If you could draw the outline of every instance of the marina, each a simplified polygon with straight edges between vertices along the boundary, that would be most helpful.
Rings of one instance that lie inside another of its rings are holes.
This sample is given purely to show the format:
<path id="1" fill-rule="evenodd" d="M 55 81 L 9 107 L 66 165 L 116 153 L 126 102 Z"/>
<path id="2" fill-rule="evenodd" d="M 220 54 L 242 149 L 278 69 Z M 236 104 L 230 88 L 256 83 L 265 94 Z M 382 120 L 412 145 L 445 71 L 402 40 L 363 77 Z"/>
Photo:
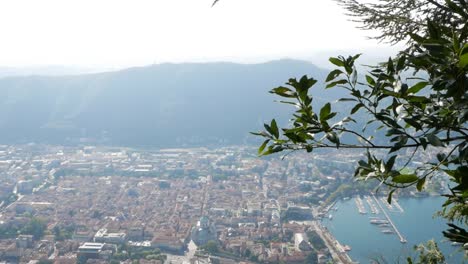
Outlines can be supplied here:
<path id="1" fill-rule="evenodd" d="M 447 258 L 447 263 L 463 263 L 463 252 L 459 252 L 456 244 L 452 246 L 443 236 L 442 232 L 446 227 L 446 222 L 439 218 L 431 218 L 434 212 L 445 200 L 439 197 L 422 198 L 405 198 L 399 197 L 398 203 L 404 210 L 403 214 L 392 201 L 395 211 L 389 211 L 385 205 L 381 204 L 399 232 L 407 242 L 403 244 L 390 223 L 370 224 L 371 219 L 388 221 L 371 194 L 361 196 L 368 214 L 360 214 L 356 205 L 355 198 L 338 200 L 333 208 L 340 207 L 337 211 L 333 210 L 333 221 L 324 216 L 320 222 L 342 246 L 349 245 L 352 250 L 347 252 L 353 261 L 363 263 L 370 263 L 370 259 L 383 257 L 391 263 L 406 263 L 406 257 L 413 253 L 413 246 L 434 238 Z M 371 197 L 373 203 L 379 210 L 379 214 L 373 214 L 366 199 L 367 195 Z M 376 198 L 380 204 L 380 197 L 375 195 Z M 421 221 L 425 221 L 424 225 L 420 225 Z M 340 252 L 338 246 L 335 251 Z M 339 259 L 334 259 L 339 263 Z"/>
<path id="2" fill-rule="evenodd" d="M 398 236 L 401 243 L 407 243 L 407 241 L 404 237 L 399 231 L 393 222 L 390 217 L 382 206 L 374 195 L 372 193 L 372 196 L 377 204 L 380 208 L 385 216 L 389 224 L 390 224 L 394 231 L 397 235 Z M 385 204 L 389 204 L 386 202 L 385 200 Z"/>
<path id="3" fill-rule="evenodd" d="M 399 212 L 403 213 L 404 211 L 400 204 L 398 203 L 397 199 L 394 199 L 393 204 L 389 204 L 384 197 L 379 197 L 379 199 L 373 194 L 370 195 L 365 195 L 364 198 L 366 202 L 370 209 L 370 212 L 375 215 L 380 215 L 380 212 L 382 212 L 384 218 L 374 216 L 369 218 L 371 224 L 381 228 L 380 232 L 384 234 L 396 234 L 398 237 L 401 243 L 407 243 L 406 239 L 396 226 L 382 204 L 382 203 L 386 206 L 389 211 L 394 212 Z M 362 214 L 367 214 L 367 211 L 365 205 L 361 196 L 356 196 L 354 200 L 359 213 Z M 336 202 L 334 202 L 326 208 L 327 212 L 332 209 Z M 331 213 L 328 217 L 330 221 L 332 218 Z"/>

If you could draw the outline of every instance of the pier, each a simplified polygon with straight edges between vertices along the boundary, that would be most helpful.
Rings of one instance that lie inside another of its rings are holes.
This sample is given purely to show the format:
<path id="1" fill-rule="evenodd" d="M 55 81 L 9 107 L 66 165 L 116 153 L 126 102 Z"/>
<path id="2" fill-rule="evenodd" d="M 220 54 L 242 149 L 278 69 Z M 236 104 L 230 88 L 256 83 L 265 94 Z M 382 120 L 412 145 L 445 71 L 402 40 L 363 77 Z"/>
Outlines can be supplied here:
<path id="1" fill-rule="evenodd" d="M 392 202 L 397 209 L 402 213 L 404 213 L 404 211 L 400 204 L 399 204 L 397 199 L 395 197 L 392 201 Z"/>
<path id="2" fill-rule="evenodd" d="M 356 204 L 357 207 L 360 214 L 367 214 L 367 212 L 365 208 L 362 200 L 360 196 L 356 196 L 355 200 Z"/>
<path id="3" fill-rule="evenodd" d="M 370 196 L 366 195 L 365 198 L 369 206 L 372 213 L 375 214 L 379 214 L 380 212 L 376 205 L 375 206 L 374 202 Z"/>
<path id="4" fill-rule="evenodd" d="M 380 197 L 381 202 L 391 211 L 394 211 L 394 209 L 393 205 L 388 203 L 385 197 Z"/>
<path id="5" fill-rule="evenodd" d="M 372 196 L 375 201 L 380 208 L 387 219 L 387 220 L 392 227 L 399 238 L 401 243 L 406 243 L 407 241 L 399 231 L 393 222 L 390 217 L 379 202 L 378 201 L 374 194 L 372 194 Z"/>
<path id="6" fill-rule="evenodd" d="M 333 202 L 329 205 L 323 210 L 326 214 L 327 213 L 335 206 L 337 202 L 335 201 Z"/>

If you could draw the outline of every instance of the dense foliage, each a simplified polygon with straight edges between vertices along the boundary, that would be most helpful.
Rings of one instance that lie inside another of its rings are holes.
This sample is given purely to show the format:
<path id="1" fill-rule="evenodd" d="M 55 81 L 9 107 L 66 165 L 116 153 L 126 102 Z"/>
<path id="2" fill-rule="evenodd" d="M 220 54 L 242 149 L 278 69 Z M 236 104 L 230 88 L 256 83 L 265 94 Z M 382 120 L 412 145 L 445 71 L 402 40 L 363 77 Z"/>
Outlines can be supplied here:
<path id="1" fill-rule="evenodd" d="M 466 15 L 466 4 L 465 0 L 456 0 L 452 1 L 440 0 L 384 0 L 367 2 L 352 0 L 335 0 L 348 11 L 348 15 L 361 25 L 360 28 L 367 30 L 376 30 L 380 33 L 372 38 L 393 43 L 397 43 L 401 41 L 411 41 L 408 37 L 409 34 L 419 34 L 424 32 L 426 21 L 429 20 L 434 23 L 449 29 L 455 28 L 457 30 L 463 29 L 464 23 L 468 18 Z"/>
<path id="2" fill-rule="evenodd" d="M 419 253 L 417 261 L 417 263 L 434 264 L 440 263 L 444 263 L 445 262 L 445 258 L 441 253 L 437 245 L 434 240 L 429 240 L 425 245 L 421 244 L 417 246 L 415 246 L 415 250 Z M 407 259 L 409 264 L 413 263 L 412 259 Z"/>
<path id="3" fill-rule="evenodd" d="M 47 223 L 43 220 L 39 218 L 35 217 L 32 217 L 29 221 L 20 231 L 21 234 L 33 235 L 34 240 L 38 240 L 42 238 L 47 228 Z"/>
<path id="4" fill-rule="evenodd" d="M 341 99 L 332 107 L 332 103 L 326 103 L 317 111 L 310 90 L 318 81 L 305 75 L 299 79 L 291 78 L 285 85 L 274 89 L 270 92 L 283 98 L 282 103 L 292 105 L 297 109 L 291 119 L 291 126 L 280 129 L 274 119 L 264 126 L 266 130 L 253 134 L 266 138 L 259 150 L 259 154 L 266 155 L 287 150 L 305 150 L 309 152 L 319 148 L 362 149 L 366 152 L 365 158 L 358 162 L 355 174 L 357 180 L 374 179 L 390 188 L 389 203 L 395 189 L 414 186 L 420 191 L 424 188 L 427 180 L 434 176 L 447 177 L 451 182 L 447 199 L 441 214 L 454 224 L 444 234 L 452 241 L 467 243 L 468 237 L 462 225 L 468 224 L 468 142 L 467 120 L 468 116 L 468 19 L 468 5 L 463 1 L 432 2 L 425 7 L 421 1 L 407 1 L 415 4 L 419 3 L 426 22 L 415 21 L 419 26 L 415 29 L 401 27 L 397 24 L 385 26 L 372 23 L 377 17 L 367 21 L 367 16 L 356 11 L 356 15 L 363 19 L 364 27 L 383 29 L 382 38 L 389 38 L 392 42 L 408 38 L 407 47 L 395 57 L 377 66 L 371 67 L 366 74 L 358 73 L 355 65 L 360 55 L 330 58 L 330 62 L 339 68 L 330 72 L 326 80 L 326 88 L 338 87 L 348 91 L 349 96 Z M 428 150 L 436 153 L 434 159 L 426 160 L 421 164 L 415 162 L 414 157 Z M 349 107 L 349 114 L 339 119 L 340 113 L 332 111 L 339 103 Z M 363 130 L 355 129 L 354 123 L 364 118 L 368 122 Z M 443 19 L 430 4 L 444 6 L 440 10 L 447 19 Z M 384 130 L 386 140 L 376 140 L 377 130 Z M 381 1 L 396 4 L 404 1 Z M 401 32 L 387 31 L 399 27 Z M 399 17 L 394 14 L 393 21 L 399 21 Z M 383 14 L 378 5 L 374 10 Z M 356 1 L 341 1 L 350 4 Z"/>

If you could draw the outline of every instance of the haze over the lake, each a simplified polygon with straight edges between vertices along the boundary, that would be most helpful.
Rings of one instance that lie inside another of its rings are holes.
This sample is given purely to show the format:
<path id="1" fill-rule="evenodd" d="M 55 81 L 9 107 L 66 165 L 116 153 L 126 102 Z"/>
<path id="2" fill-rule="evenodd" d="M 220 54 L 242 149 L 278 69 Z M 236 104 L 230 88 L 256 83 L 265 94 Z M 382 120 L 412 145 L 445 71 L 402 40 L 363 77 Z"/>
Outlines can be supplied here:
<path id="1" fill-rule="evenodd" d="M 356 29 L 357 24 L 349 22 L 342 9 L 333 0 L 321 1 L 299 0 L 292 1 L 280 0 L 222 0 L 212 8 L 212 0 L 142 0 L 134 1 L 126 0 L 74 1 L 52 0 L 17 0 L 0 2 L 0 30 L 2 34 L 2 45 L 0 49 L 0 67 L 19 67 L 51 65 L 61 65 L 104 68 L 119 68 L 167 62 L 201 62 L 214 61 L 259 62 L 282 58 L 307 59 L 322 62 L 328 56 L 336 55 L 340 51 L 346 55 L 352 52 L 364 52 L 373 56 L 373 48 L 379 47 L 382 57 L 382 46 L 390 54 L 396 48 L 365 38 L 373 33 Z"/>

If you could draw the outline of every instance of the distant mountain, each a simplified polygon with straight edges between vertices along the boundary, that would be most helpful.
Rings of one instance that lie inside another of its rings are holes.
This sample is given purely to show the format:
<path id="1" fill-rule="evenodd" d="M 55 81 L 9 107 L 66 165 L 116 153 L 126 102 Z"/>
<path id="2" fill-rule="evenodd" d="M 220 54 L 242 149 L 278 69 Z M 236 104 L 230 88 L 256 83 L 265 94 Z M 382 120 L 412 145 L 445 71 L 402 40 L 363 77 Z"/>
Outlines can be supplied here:
<path id="1" fill-rule="evenodd" d="M 283 84 L 291 77 L 300 77 L 305 74 L 316 78 L 323 81 L 328 72 L 307 62 L 291 60 L 281 60 L 260 64 L 209 63 L 171 64 L 163 64 L 104 73 L 72 76 L 43 77 L 39 76 L 21 77 L 12 77 L 0 79 L 0 143 L 19 143 L 36 142 L 62 144 L 74 144 L 79 142 L 128 146 L 150 146 L 169 147 L 214 144 L 237 144 L 249 142 L 251 137 L 248 132 L 262 129 L 263 122 L 277 116 L 284 124 L 292 109 L 274 102 L 276 97 L 268 93 L 270 89 Z M 317 87 L 315 93 L 317 100 L 332 100 L 338 97 L 340 90 L 329 89 L 325 94 L 322 88 Z"/>
<path id="2" fill-rule="evenodd" d="M 50 76 L 73 75 L 87 74 L 107 71 L 102 69 L 96 68 L 89 68 L 69 66 L 59 66 L 51 65 L 51 66 L 13 67 L 0 67 L 0 78 L 16 76 L 35 76 L 39 75 L 44 76 Z"/>

